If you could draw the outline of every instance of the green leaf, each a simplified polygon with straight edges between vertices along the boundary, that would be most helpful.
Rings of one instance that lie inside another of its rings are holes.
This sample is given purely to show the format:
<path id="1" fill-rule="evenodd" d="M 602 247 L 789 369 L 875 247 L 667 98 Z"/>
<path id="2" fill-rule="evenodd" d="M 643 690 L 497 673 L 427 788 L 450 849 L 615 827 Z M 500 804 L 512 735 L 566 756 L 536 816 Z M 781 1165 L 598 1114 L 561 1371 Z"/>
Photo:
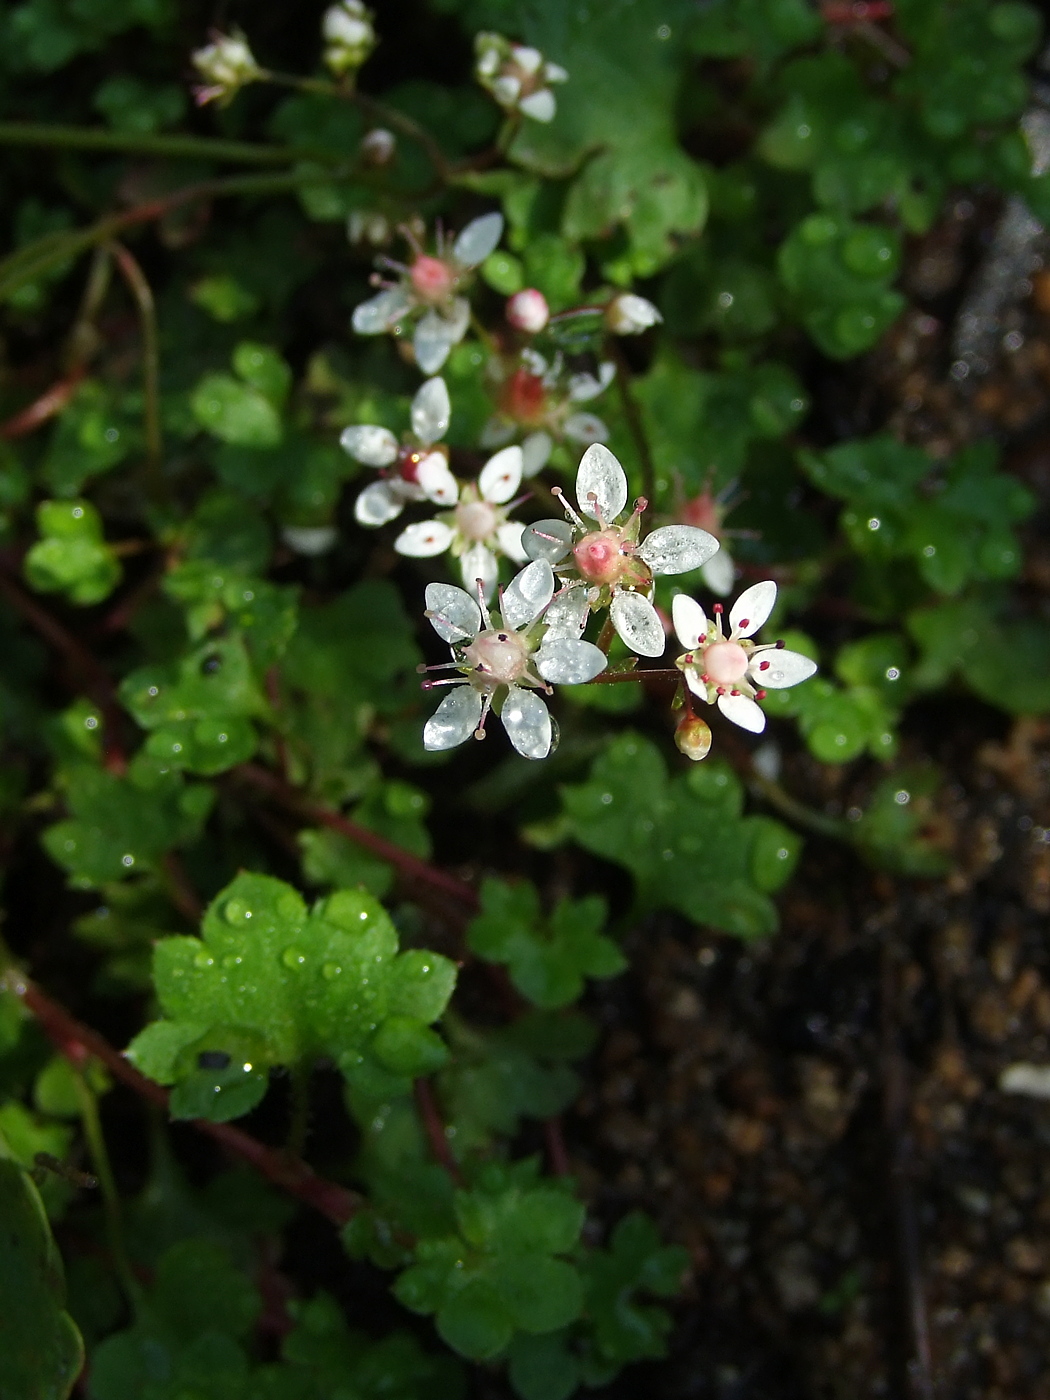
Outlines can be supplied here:
<path id="1" fill-rule="evenodd" d="M 519 1334 L 514 1340 L 509 1353 L 509 1377 L 516 1392 L 524 1400 L 569 1400 L 580 1382 L 580 1369 L 578 1361 L 567 1349 L 565 1333 L 556 1332 L 543 1335 Z"/>
<path id="2" fill-rule="evenodd" d="M 83 1364 L 83 1345 L 78 1331 L 65 1308 L 62 1266 L 38 1192 L 26 1172 L 8 1156 L 0 1154 L 0 1394 L 19 1400 L 67 1400 Z M 0 1138 L 0 1152 L 6 1151 Z"/>
<path id="3" fill-rule="evenodd" d="M 286 400 L 292 381 L 291 369 L 281 355 L 271 347 L 248 341 L 238 343 L 234 351 L 232 362 L 236 372 L 245 382 L 264 396 L 276 409 L 280 409 Z"/>
<path id="4" fill-rule="evenodd" d="M 101 518 L 93 505 L 83 499 L 69 502 L 45 501 L 37 509 L 37 523 L 43 538 L 30 548 L 25 561 L 25 575 L 31 586 L 41 591 L 63 591 L 74 603 L 85 606 L 99 602 L 109 594 L 121 578 L 121 566 L 103 539 Z"/>
<path id="5" fill-rule="evenodd" d="M 469 1282 L 438 1309 L 436 1319 L 437 1331 L 444 1341 L 460 1354 L 474 1360 L 487 1360 L 502 1352 L 513 1335 L 514 1325 L 508 1308 L 492 1283 L 477 1277 Z"/>
<path id="6" fill-rule="evenodd" d="M 191 403 L 193 414 L 200 426 L 222 441 L 235 445 L 259 449 L 275 448 L 282 440 L 283 430 L 279 414 L 268 397 L 250 385 L 227 374 L 213 373 L 202 378 L 193 392 Z"/>

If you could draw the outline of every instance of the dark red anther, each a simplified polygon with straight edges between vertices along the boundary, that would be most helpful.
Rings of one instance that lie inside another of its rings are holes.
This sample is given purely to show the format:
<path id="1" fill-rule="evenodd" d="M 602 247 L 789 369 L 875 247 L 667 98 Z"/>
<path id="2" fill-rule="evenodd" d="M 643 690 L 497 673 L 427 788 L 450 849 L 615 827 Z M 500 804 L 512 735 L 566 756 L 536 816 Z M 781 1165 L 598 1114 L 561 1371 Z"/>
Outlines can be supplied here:
<path id="1" fill-rule="evenodd" d="M 763 671 L 770 668 L 770 661 L 762 661 L 759 665 L 759 670 Z"/>
<path id="2" fill-rule="evenodd" d="M 717 615 L 723 614 L 724 608 L 721 603 L 717 603 L 713 605 L 713 612 Z"/>
<path id="3" fill-rule="evenodd" d="M 783 649 L 785 646 L 785 641 L 782 639 L 778 639 L 775 644 L 777 649 Z"/>
<path id="4" fill-rule="evenodd" d="M 739 627 L 741 630 L 749 625 L 749 619 L 745 618 L 740 620 Z"/>
<path id="5" fill-rule="evenodd" d="M 764 690 L 757 691 L 755 696 L 756 700 L 761 700 L 766 698 L 767 692 Z"/>

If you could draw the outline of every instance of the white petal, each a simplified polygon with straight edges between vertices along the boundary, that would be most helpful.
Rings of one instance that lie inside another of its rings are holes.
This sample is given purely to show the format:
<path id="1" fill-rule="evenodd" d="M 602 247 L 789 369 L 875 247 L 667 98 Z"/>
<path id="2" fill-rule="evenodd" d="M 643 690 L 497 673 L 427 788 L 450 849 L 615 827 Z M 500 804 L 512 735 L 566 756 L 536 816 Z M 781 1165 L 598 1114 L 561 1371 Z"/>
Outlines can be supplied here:
<path id="1" fill-rule="evenodd" d="M 429 446 L 444 436 L 449 424 L 451 413 L 450 399 L 445 381 L 440 376 L 426 380 L 414 397 L 411 408 L 411 424 L 413 432 L 420 442 Z"/>
<path id="2" fill-rule="evenodd" d="M 556 100 L 553 93 L 547 88 L 541 88 L 519 101 L 518 106 L 520 111 L 525 115 L 542 123 L 548 123 L 553 120 L 556 112 Z"/>
<path id="3" fill-rule="evenodd" d="M 592 679 L 603 671 L 607 664 L 607 657 L 597 646 L 585 641 L 567 637 L 556 637 L 552 639 L 548 635 L 535 657 L 536 669 L 543 678 L 555 684 L 582 684 Z"/>
<path id="4" fill-rule="evenodd" d="M 577 474 L 576 487 L 578 507 L 581 513 L 611 523 L 624 509 L 627 503 L 628 487 L 627 478 L 618 460 L 611 451 L 598 442 L 590 446 L 582 457 Z"/>
<path id="5" fill-rule="evenodd" d="M 359 334 L 379 334 L 388 331 L 412 309 L 416 298 L 406 289 L 400 286 L 386 289 L 356 307 L 352 316 L 352 328 Z"/>
<path id="6" fill-rule="evenodd" d="M 731 635 L 741 637 L 749 637 L 763 625 L 772 611 L 777 595 L 777 584 L 772 581 L 764 581 L 748 588 L 738 597 L 732 608 L 730 615 Z"/>
<path id="7" fill-rule="evenodd" d="M 453 533 L 449 526 L 440 521 L 434 520 L 410 524 L 400 534 L 394 544 L 395 551 L 404 556 L 421 558 L 435 556 L 446 551 L 452 542 Z"/>
<path id="8" fill-rule="evenodd" d="M 423 736 L 424 748 L 429 751 L 446 750 L 455 747 L 469 739 L 476 730 L 481 717 L 483 702 L 482 695 L 467 684 L 454 687 L 444 698 L 424 727 Z"/>
<path id="9" fill-rule="evenodd" d="M 378 527 L 397 517 L 402 511 L 404 504 L 404 496 L 394 483 L 382 480 L 371 483 L 357 497 L 354 509 L 355 517 L 359 523 L 368 527 Z"/>
<path id="10" fill-rule="evenodd" d="M 571 549 L 574 535 L 573 528 L 567 521 L 555 519 L 544 519 L 527 526 L 522 535 L 522 546 L 529 559 L 545 559 L 553 564 L 559 562 Z"/>
<path id="11" fill-rule="evenodd" d="M 459 484 L 449 469 L 447 461 L 441 452 L 430 453 L 416 468 L 416 476 L 418 484 L 426 498 L 438 504 L 446 506 L 454 505 L 459 497 Z"/>
<path id="12" fill-rule="evenodd" d="M 699 670 L 695 668 L 687 668 L 684 672 L 686 683 L 691 692 L 706 702 L 710 704 L 707 685 L 701 680 Z"/>
<path id="13" fill-rule="evenodd" d="M 281 531 L 281 539 L 295 552 L 307 557 L 317 557 L 331 549 L 338 539 L 338 530 L 332 526 L 305 527 L 301 526 L 284 526 Z"/>
<path id="14" fill-rule="evenodd" d="M 521 90 L 521 80 L 512 74 L 500 74 L 492 84 L 492 93 L 496 100 L 503 106 L 510 107 L 516 103 Z"/>
<path id="15" fill-rule="evenodd" d="M 761 708 L 756 702 L 744 695 L 720 695 L 716 703 L 723 715 L 737 726 L 754 733 L 762 733 L 765 727 L 766 717 Z"/>
<path id="16" fill-rule="evenodd" d="M 393 433 L 384 427 L 373 425 L 354 425 L 344 429 L 339 439 L 341 447 L 358 462 L 373 467 L 382 467 L 391 464 L 398 456 L 399 444 Z"/>
<path id="17" fill-rule="evenodd" d="M 732 590 L 735 579 L 735 563 L 723 542 L 717 553 L 707 560 L 702 567 L 702 577 L 707 587 L 718 596 L 726 598 Z"/>
<path id="18" fill-rule="evenodd" d="M 586 402 L 603 393 L 615 376 L 616 368 L 613 362 L 607 361 L 600 364 L 597 377 L 588 373 L 580 373 L 570 376 L 568 383 L 569 399 L 574 402 Z"/>
<path id="19" fill-rule="evenodd" d="M 545 560 L 538 560 L 529 564 L 517 574 L 503 594 L 502 615 L 505 625 L 517 630 L 532 622 L 549 604 L 553 595 L 555 583 L 550 563 Z"/>
<path id="20" fill-rule="evenodd" d="M 655 575 L 668 575 L 684 573 L 698 568 L 718 551 L 719 543 L 714 536 L 699 528 L 686 525 L 672 525 L 655 530 L 644 539 L 637 552 Z"/>
<path id="21" fill-rule="evenodd" d="M 626 591 L 615 593 L 610 608 L 610 617 L 617 633 L 629 648 L 637 654 L 656 658 L 664 653 L 666 642 L 664 631 L 658 615 L 652 604 L 642 594 Z"/>
<path id="22" fill-rule="evenodd" d="M 748 668 L 748 674 L 758 687 L 769 689 L 782 689 L 791 687 L 811 677 L 817 670 L 817 663 L 800 653 L 785 649 L 770 647 L 756 651 Z"/>
<path id="23" fill-rule="evenodd" d="M 543 54 L 534 47 L 516 44 L 511 45 L 511 57 L 516 66 L 529 75 L 536 74 L 543 62 Z"/>
<path id="24" fill-rule="evenodd" d="M 462 337 L 462 332 L 457 334 L 454 325 L 432 309 L 417 323 L 413 343 L 417 364 L 424 374 L 433 374 L 443 366 L 451 349 Z"/>
<path id="25" fill-rule="evenodd" d="M 426 609 L 432 626 L 441 638 L 450 643 L 477 636 L 482 626 L 481 612 L 474 597 L 457 587 L 442 583 L 431 583 L 425 590 Z"/>
<path id="26" fill-rule="evenodd" d="M 478 580 L 481 580 L 483 593 L 487 601 L 491 601 L 498 579 L 498 561 L 491 551 L 483 544 L 475 543 L 462 554 L 460 563 L 464 585 L 467 589 L 476 590 Z"/>
<path id="27" fill-rule="evenodd" d="M 550 716 L 545 703 L 535 692 L 510 685 L 500 716 L 512 744 L 519 754 L 530 759 L 542 759 L 550 752 L 552 741 L 552 726 Z"/>
<path id="28" fill-rule="evenodd" d="M 583 412 L 569 415 L 562 427 L 563 435 L 572 440 L 583 444 L 602 443 L 609 437 L 609 430 L 606 424 L 594 414 Z"/>
<path id="29" fill-rule="evenodd" d="M 560 65 L 551 61 L 547 61 L 544 66 L 544 75 L 547 82 L 564 82 L 568 80 L 569 76 L 568 71 Z"/>
<path id="30" fill-rule="evenodd" d="M 455 241 L 452 251 L 453 258 L 462 268 L 473 268 L 485 260 L 496 248 L 503 234 L 504 220 L 502 214 L 495 211 L 475 219 L 466 225 Z"/>
<path id="31" fill-rule="evenodd" d="M 702 606 L 686 594 L 677 594 L 672 601 L 672 619 L 678 639 L 687 650 L 694 650 L 706 635 L 707 629 L 707 620 Z"/>
<path id="32" fill-rule="evenodd" d="M 517 564 L 523 565 L 527 563 L 529 558 L 522 545 L 523 526 L 519 522 L 509 521 L 497 527 L 497 538 L 500 550 L 507 557 Z"/>
<path id="33" fill-rule="evenodd" d="M 554 597 L 544 616 L 547 629 L 543 645 L 557 637 L 580 638 L 586 626 L 590 611 L 586 586 L 577 585 L 568 587 Z"/>
<path id="34" fill-rule="evenodd" d="M 515 494 L 521 482 L 523 465 L 522 448 L 516 445 L 505 447 L 488 460 L 479 475 L 478 486 L 483 500 L 495 504 L 504 504 Z"/>
<path id="35" fill-rule="evenodd" d="M 527 479 L 535 475 L 547 464 L 553 447 L 553 440 L 547 432 L 540 430 L 527 436 L 521 444 L 523 456 L 523 476 Z"/>

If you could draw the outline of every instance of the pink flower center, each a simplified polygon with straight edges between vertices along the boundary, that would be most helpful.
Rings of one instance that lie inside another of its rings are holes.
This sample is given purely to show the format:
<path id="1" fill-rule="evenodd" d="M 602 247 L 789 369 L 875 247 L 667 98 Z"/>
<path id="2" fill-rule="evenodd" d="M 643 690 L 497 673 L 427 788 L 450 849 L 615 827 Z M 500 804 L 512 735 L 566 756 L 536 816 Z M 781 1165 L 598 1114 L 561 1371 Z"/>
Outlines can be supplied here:
<path id="1" fill-rule="evenodd" d="M 621 539 L 618 532 L 611 530 L 589 533 L 575 545 L 573 554 L 581 576 L 592 583 L 603 585 L 617 582 L 621 579 L 628 561 L 621 549 Z"/>
<path id="2" fill-rule="evenodd" d="M 492 629 L 481 633 L 464 651 L 464 660 L 480 674 L 480 678 L 486 678 L 495 683 L 512 683 L 521 679 L 525 673 L 528 657 L 526 644 L 521 636 L 513 630 L 498 630 Z"/>
<path id="3" fill-rule="evenodd" d="M 457 531 L 465 538 L 474 541 L 482 541 L 492 535 L 496 528 L 497 522 L 496 512 L 491 505 L 483 501 L 462 503 L 457 506 L 455 514 Z"/>
<path id="4" fill-rule="evenodd" d="M 705 649 L 703 655 L 703 663 L 704 671 L 711 681 L 720 684 L 736 682 L 745 676 L 748 665 L 748 655 L 738 643 L 729 641 L 715 642 Z"/>
<path id="5" fill-rule="evenodd" d="M 421 255 L 413 262 L 410 273 L 410 279 L 415 290 L 426 301 L 437 303 L 446 299 L 452 290 L 454 278 L 454 274 L 447 264 L 440 259 L 427 255 Z"/>

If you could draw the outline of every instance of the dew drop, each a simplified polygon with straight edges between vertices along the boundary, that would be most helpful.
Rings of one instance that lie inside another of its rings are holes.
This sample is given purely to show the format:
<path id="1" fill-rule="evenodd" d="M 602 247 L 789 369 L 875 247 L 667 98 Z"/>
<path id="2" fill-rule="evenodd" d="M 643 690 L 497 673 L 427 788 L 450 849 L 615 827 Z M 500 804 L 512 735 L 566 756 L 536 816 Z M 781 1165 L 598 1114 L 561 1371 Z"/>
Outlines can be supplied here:
<path id="1" fill-rule="evenodd" d="M 195 966 L 202 969 L 210 967 L 214 965 L 214 958 L 208 953 L 202 950 L 195 954 L 194 961 Z"/>
<path id="2" fill-rule="evenodd" d="M 230 899 L 224 907 L 224 915 L 227 921 L 232 924 L 238 924 L 252 918 L 252 911 L 240 899 Z"/>
<path id="3" fill-rule="evenodd" d="M 285 949 L 281 955 L 281 960 L 284 966 L 290 969 L 295 969 L 303 966 L 306 962 L 306 955 L 297 947 L 292 946 Z"/>
<path id="4" fill-rule="evenodd" d="M 333 980 L 341 974 L 342 970 L 338 964 L 331 962 L 326 962 L 322 968 L 322 974 L 325 979 L 330 981 Z"/>

